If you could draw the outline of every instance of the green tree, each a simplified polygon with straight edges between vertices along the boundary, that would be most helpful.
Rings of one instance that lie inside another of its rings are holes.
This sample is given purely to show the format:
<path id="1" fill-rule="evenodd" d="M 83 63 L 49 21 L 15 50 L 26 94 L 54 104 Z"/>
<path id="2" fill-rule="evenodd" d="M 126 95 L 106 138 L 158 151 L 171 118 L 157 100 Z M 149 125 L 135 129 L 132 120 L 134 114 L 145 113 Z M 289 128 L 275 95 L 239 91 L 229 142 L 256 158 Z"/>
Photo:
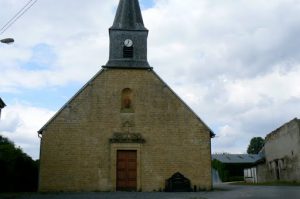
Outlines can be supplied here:
<path id="1" fill-rule="evenodd" d="M 261 137 L 253 137 L 251 140 L 247 150 L 248 155 L 249 154 L 258 154 L 261 149 L 263 148 L 264 144 L 264 139 Z"/>
<path id="2" fill-rule="evenodd" d="M 31 192 L 37 190 L 38 178 L 38 161 L 33 160 L 19 148 L 15 147 L 14 143 L 4 137 L 0 135 L 0 192 Z"/>

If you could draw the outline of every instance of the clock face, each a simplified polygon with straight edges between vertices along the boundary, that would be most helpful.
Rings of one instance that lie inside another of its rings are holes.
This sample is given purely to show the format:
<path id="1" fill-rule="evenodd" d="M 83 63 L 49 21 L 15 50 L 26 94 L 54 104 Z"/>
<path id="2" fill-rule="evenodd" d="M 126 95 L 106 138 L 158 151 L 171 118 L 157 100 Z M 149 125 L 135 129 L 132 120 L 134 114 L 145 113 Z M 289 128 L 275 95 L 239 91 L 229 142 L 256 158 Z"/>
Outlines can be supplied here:
<path id="1" fill-rule="evenodd" d="M 133 45 L 133 41 L 131 39 L 127 39 L 124 41 L 124 45 L 127 47 L 131 47 Z"/>

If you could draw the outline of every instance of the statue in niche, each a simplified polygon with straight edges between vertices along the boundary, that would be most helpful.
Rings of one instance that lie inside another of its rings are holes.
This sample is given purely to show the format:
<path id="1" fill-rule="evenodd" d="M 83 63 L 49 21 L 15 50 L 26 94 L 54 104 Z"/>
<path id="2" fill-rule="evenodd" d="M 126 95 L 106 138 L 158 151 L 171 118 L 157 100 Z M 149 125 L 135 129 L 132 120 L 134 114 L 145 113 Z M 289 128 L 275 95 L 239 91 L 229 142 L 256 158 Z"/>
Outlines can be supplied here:
<path id="1" fill-rule="evenodd" d="M 133 113 L 134 111 L 133 112 L 132 101 L 132 90 L 130 88 L 126 88 L 122 90 L 122 94 L 121 111 L 123 113 Z"/>
<path id="2" fill-rule="evenodd" d="M 129 109 L 131 108 L 131 99 L 128 97 L 127 96 L 124 100 L 124 108 Z"/>

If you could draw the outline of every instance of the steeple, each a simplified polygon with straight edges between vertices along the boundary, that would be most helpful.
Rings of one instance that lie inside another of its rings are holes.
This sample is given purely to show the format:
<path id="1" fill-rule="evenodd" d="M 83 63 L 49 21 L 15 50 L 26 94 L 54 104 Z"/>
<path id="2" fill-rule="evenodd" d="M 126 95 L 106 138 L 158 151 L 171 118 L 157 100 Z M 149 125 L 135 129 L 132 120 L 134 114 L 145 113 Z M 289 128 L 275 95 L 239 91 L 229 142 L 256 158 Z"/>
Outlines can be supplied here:
<path id="1" fill-rule="evenodd" d="M 112 29 L 134 30 L 147 30 L 144 26 L 143 20 L 138 0 L 120 0 L 120 1 L 115 18 L 113 25 L 111 28 Z"/>
<path id="2" fill-rule="evenodd" d="M 142 15 L 138 0 L 120 0 L 114 22 L 112 26 L 109 30 L 110 43 L 109 60 L 104 68 L 125 68 L 132 69 L 130 68 L 143 69 L 149 69 L 150 67 L 147 60 L 147 44 L 148 30 L 144 26 Z"/>

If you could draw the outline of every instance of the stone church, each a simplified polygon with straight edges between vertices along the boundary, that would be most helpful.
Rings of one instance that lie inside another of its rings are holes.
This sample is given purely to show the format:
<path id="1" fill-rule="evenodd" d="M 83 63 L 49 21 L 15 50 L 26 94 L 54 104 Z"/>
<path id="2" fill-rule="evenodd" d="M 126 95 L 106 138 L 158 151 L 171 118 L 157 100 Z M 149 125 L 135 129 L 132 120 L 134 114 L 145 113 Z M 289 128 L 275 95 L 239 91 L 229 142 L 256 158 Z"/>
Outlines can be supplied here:
<path id="1" fill-rule="evenodd" d="M 39 191 L 45 192 L 58 191 L 154 191 L 167 190 L 168 185 L 176 185 L 176 179 L 179 178 L 179 191 L 180 185 L 189 187 L 193 190 L 208 190 L 212 189 L 211 174 L 211 139 L 214 135 L 210 129 L 172 90 L 154 71 L 147 61 L 147 43 L 148 31 L 144 25 L 138 0 L 120 0 L 114 22 L 109 31 L 110 40 L 109 57 L 107 64 L 68 101 L 38 132 L 41 139 L 40 154 Z M 175 180 L 171 183 L 172 175 Z"/>

